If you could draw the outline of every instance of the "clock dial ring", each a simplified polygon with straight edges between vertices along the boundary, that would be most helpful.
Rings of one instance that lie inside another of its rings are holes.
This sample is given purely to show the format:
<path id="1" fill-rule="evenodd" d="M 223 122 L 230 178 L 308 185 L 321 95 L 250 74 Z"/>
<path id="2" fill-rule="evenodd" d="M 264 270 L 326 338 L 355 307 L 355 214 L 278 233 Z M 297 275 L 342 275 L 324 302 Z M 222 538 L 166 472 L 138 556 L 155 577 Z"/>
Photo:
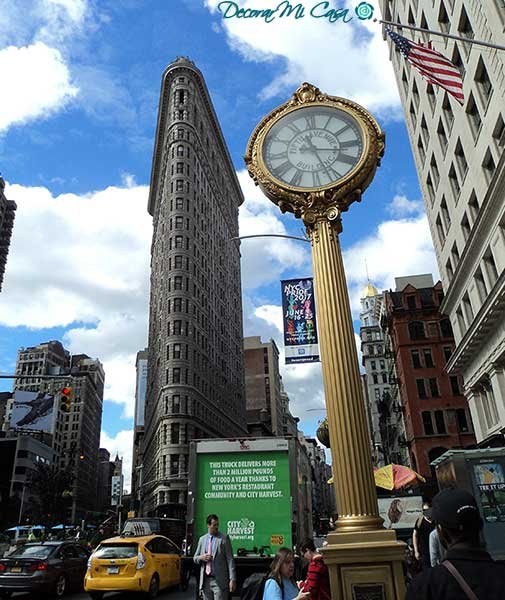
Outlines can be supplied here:
<path id="1" fill-rule="evenodd" d="M 333 188 L 354 174 L 362 163 L 368 151 L 368 138 L 359 119 L 346 107 L 335 106 L 326 102 L 314 102 L 309 105 L 295 106 L 272 120 L 259 139 L 259 161 L 263 168 L 276 183 L 285 188 L 299 191 L 322 190 Z"/>

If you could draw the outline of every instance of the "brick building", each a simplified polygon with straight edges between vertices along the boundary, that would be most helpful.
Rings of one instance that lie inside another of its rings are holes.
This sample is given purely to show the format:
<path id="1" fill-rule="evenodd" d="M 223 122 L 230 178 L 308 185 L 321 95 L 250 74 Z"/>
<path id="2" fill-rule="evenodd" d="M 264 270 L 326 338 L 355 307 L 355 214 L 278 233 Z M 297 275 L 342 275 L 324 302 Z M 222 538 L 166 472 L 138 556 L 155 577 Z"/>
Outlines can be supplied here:
<path id="1" fill-rule="evenodd" d="M 454 349 L 454 339 L 450 322 L 446 315 L 441 314 L 439 308 L 443 299 L 442 282 L 433 285 L 432 275 L 395 278 L 396 290 L 385 292 L 385 307 L 381 325 L 386 329 L 391 346 L 385 349 L 394 357 L 396 376 L 393 385 L 398 385 L 402 411 L 405 419 L 406 442 L 412 467 L 426 477 L 431 477 L 430 462 L 449 449 L 474 446 L 475 438 L 467 402 L 463 396 L 460 375 L 446 373 L 445 367 Z"/>

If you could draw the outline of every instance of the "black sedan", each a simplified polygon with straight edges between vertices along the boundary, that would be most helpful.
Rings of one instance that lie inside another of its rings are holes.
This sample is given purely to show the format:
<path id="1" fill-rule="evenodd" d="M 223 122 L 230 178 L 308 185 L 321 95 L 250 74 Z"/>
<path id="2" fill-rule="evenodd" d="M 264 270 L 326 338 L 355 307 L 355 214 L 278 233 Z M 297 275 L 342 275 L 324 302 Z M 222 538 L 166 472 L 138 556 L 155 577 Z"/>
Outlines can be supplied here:
<path id="1" fill-rule="evenodd" d="M 49 542 L 28 543 L 19 547 L 6 557 L 0 559 L 0 597 L 7 598 L 14 592 L 47 593 L 61 598 L 68 589 L 82 589 L 89 554 L 84 548 L 75 543 L 64 541 L 47 541 Z"/>

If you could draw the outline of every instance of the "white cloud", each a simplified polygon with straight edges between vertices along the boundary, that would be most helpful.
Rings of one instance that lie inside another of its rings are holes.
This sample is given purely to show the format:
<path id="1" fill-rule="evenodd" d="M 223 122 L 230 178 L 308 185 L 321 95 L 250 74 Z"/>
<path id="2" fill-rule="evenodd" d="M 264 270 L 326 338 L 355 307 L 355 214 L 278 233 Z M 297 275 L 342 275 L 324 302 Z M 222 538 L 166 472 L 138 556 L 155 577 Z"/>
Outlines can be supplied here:
<path id="1" fill-rule="evenodd" d="M 123 430 L 118 432 L 115 436 L 111 436 L 105 431 L 101 431 L 100 447 L 105 448 L 110 452 L 111 460 L 114 460 L 117 453 L 123 461 L 124 488 L 129 492 L 131 488 L 131 482 L 133 442 L 133 430 Z"/>
<path id="2" fill-rule="evenodd" d="M 393 199 L 386 207 L 388 213 L 395 217 L 400 217 L 409 216 L 421 213 L 423 210 L 423 204 L 422 200 L 409 200 L 404 194 L 396 194 Z"/>
<path id="3" fill-rule="evenodd" d="M 318 86 L 324 92 L 353 99 L 374 110 L 400 106 L 399 98 L 392 68 L 389 62 L 387 45 L 383 40 L 380 26 L 369 21 L 360 21 L 354 16 L 352 21 L 347 23 L 340 21 L 332 23 L 327 19 L 310 17 L 309 11 L 317 3 L 305 3 L 305 16 L 301 18 L 288 17 L 278 18 L 268 23 L 258 18 L 224 18 L 218 10 L 219 0 L 204 0 L 204 4 L 214 15 L 226 32 L 229 45 L 248 61 L 265 62 L 283 58 L 283 72 L 260 92 L 260 97 L 270 97 L 291 92 L 303 81 L 308 81 Z M 265 0 L 249 0 L 246 8 L 257 9 L 274 8 L 277 3 L 269 7 Z M 349 16 L 354 15 L 354 9 L 358 2 L 349 0 L 345 4 L 349 9 Z M 378 1 L 372 0 L 376 16 L 380 15 Z"/>
<path id="4" fill-rule="evenodd" d="M 47 9 L 52 6 L 60 7 L 64 8 L 67 13 L 72 20 L 79 23 L 83 19 L 87 9 L 87 0 L 45 0 L 44 4 L 45 4 Z"/>
<path id="5" fill-rule="evenodd" d="M 394 288 L 394 278 L 410 274 L 433 273 L 435 281 L 438 277 L 438 269 L 426 215 L 422 214 L 413 218 L 387 221 L 380 223 L 373 235 L 361 240 L 344 251 L 344 260 L 354 318 L 358 317 L 360 306 L 359 300 L 363 289 L 367 282 L 365 262 L 367 266 L 370 279 L 379 290 Z"/>
<path id="6" fill-rule="evenodd" d="M 244 289 L 252 289 L 279 280 L 282 273 L 290 268 L 305 269 L 310 275 L 310 247 L 308 243 L 282 238 L 256 238 L 241 241 L 241 256 L 242 285 Z M 239 227 L 241 236 L 267 234 L 288 235 L 279 208 L 266 198 L 259 188 L 255 186 L 247 171 L 243 170 L 237 174 L 245 197 L 245 201 L 239 210 Z M 299 236 L 303 236 L 301 220 Z"/>
<path id="7" fill-rule="evenodd" d="M 103 361 L 106 374 L 105 399 L 124 406 L 126 416 L 133 415 L 136 352 L 146 346 L 150 255 L 149 251 L 152 232 L 151 218 L 146 211 L 148 187 L 135 185 L 130 175 L 126 180 L 127 188 L 113 187 L 83 195 L 65 194 L 54 197 L 45 187 L 32 188 L 8 184 L 5 195 L 17 202 L 18 207 L 0 307 L 0 323 L 12 327 L 24 325 L 35 329 L 60 326 L 69 327 L 63 341 L 72 352 L 84 352 Z"/>
<path id="8" fill-rule="evenodd" d="M 0 50 L 0 79 L 3 88 L 9 92 L 0 94 L 0 132 L 4 131 L 13 124 L 20 124 L 41 117 L 46 117 L 65 106 L 77 94 L 78 90 L 71 82 L 69 70 L 59 50 L 49 47 L 41 42 L 19 48 L 12 46 Z"/>

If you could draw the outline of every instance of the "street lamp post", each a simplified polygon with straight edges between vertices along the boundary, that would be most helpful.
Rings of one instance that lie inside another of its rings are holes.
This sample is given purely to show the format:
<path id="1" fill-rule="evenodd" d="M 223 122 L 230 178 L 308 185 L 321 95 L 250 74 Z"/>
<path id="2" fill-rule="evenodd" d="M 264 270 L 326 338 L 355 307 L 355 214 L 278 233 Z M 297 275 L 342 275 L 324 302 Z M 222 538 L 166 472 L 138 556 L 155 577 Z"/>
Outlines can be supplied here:
<path id="1" fill-rule="evenodd" d="M 365 598 L 400 600 L 404 595 L 403 569 L 404 545 L 396 540 L 395 531 L 383 529 L 383 521 L 379 516 L 364 402 L 347 288 L 339 239 L 342 230 L 341 215 L 353 202 L 361 199 L 361 195 L 371 182 L 384 150 L 384 136 L 374 118 L 362 107 L 351 101 L 326 95 L 305 82 L 285 104 L 275 109 L 259 123 L 250 138 L 245 157 L 249 173 L 267 196 L 284 211 L 290 211 L 303 220 L 311 241 L 315 291 L 317 303 L 320 350 L 338 514 L 337 529 L 328 536 L 328 546 L 323 550 L 329 568 L 333 600 L 361 600 Z"/>

